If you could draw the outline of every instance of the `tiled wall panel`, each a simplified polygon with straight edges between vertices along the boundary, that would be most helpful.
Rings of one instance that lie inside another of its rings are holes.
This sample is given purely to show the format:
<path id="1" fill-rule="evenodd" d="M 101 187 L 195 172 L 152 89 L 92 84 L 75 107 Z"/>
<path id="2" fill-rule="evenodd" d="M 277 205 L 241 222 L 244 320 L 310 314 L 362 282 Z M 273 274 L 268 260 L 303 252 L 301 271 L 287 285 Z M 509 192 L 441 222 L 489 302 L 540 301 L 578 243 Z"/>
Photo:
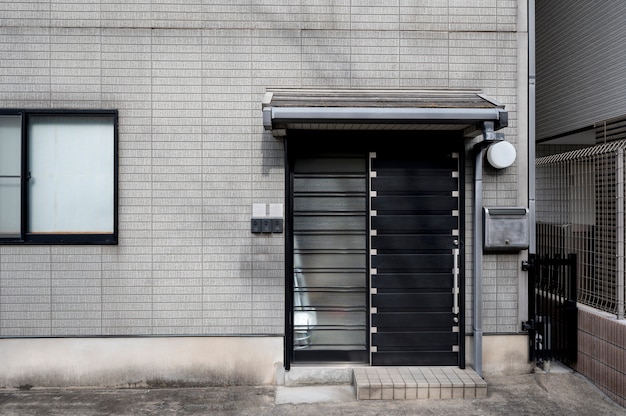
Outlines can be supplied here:
<path id="1" fill-rule="evenodd" d="M 622 406 L 626 406 L 626 324 L 622 321 L 618 321 L 612 316 L 581 308 L 578 309 L 578 348 L 577 361 L 574 365 L 574 369 L 588 378 L 605 394 Z"/>
<path id="2" fill-rule="evenodd" d="M 91 1 L 21 1 L 0 3 L 0 102 L 3 108 L 119 109 L 119 245 L 95 247 L 71 246 L 0 246 L 0 336 L 183 335 L 283 334 L 284 327 L 284 234 L 251 235 L 250 221 L 252 203 L 284 203 L 283 143 L 263 130 L 260 108 L 264 91 L 273 87 L 398 88 L 477 88 L 506 104 L 511 119 L 506 138 L 516 144 L 517 66 L 516 0 L 392 1 L 384 4 L 370 0 L 318 0 L 296 3 L 286 0 L 143 0 L 137 1 L 95 0 Z M 515 256 L 485 256 L 485 331 L 516 332 L 519 327 L 516 273 L 520 265 Z M 511 205 L 517 196 L 517 169 L 515 165 L 503 174 L 485 178 L 485 194 L 488 204 Z M 471 240 L 467 238 L 467 306 L 471 312 Z M 471 235 L 471 212 L 467 210 L 467 236 Z"/>

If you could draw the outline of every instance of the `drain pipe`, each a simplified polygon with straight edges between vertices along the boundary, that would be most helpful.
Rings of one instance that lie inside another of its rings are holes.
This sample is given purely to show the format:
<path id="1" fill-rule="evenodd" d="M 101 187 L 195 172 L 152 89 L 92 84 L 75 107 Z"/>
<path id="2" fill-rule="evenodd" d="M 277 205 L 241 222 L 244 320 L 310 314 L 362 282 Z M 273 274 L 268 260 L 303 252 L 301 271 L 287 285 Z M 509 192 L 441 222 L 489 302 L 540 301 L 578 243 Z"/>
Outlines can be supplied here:
<path id="1" fill-rule="evenodd" d="M 482 179 L 483 163 L 485 150 L 494 142 L 503 140 L 503 135 L 494 131 L 494 122 L 486 121 L 483 124 L 483 140 L 474 146 L 475 155 L 474 192 L 474 201 L 473 208 L 474 212 L 473 239 L 473 279 L 474 283 L 473 288 L 473 326 L 474 348 L 474 368 L 477 374 L 482 378 L 482 341 L 483 331 L 482 300 L 483 284 L 482 280 L 483 242 L 483 237 L 482 192 L 483 188 Z"/>

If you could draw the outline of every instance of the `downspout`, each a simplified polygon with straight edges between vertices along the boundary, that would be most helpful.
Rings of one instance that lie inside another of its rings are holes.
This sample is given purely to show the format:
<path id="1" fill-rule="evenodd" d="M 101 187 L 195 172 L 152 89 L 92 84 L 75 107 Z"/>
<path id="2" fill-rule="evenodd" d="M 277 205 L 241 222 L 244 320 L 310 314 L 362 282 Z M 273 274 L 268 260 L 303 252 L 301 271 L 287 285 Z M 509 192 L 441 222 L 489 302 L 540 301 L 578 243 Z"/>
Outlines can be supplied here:
<path id="1" fill-rule="evenodd" d="M 535 131 L 536 127 L 535 121 L 536 113 L 535 103 L 536 97 L 535 86 L 536 80 L 535 57 L 535 0 L 528 0 L 528 78 L 528 164 L 529 218 L 530 229 L 529 232 L 529 254 L 532 255 L 536 254 L 536 229 L 535 225 L 536 217 L 535 207 L 536 197 L 536 187 L 535 183 L 536 179 L 535 172 L 536 150 L 536 135 Z M 529 316 L 528 319 L 534 319 L 534 316 Z M 529 315 L 534 313 L 534 311 L 529 311 Z"/>
<path id="2" fill-rule="evenodd" d="M 482 257 L 483 251 L 482 230 L 483 226 L 482 213 L 482 176 L 484 153 L 486 146 L 483 141 L 477 145 L 475 161 L 474 190 L 474 202 L 473 249 L 474 256 L 473 263 L 473 329 L 474 351 L 474 368 L 478 375 L 482 377 L 482 337 L 483 333 L 482 322 L 482 293 L 483 289 L 482 278 Z"/>
<path id="3" fill-rule="evenodd" d="M 473 213 L 474 217 L 473 226 L 473 300 L 473 328 L 474 350 L 474 369 L 478 375 L 482 377 L 482 345 L 483 327 L 482 304 L 483 300 L 482 296 L 483 288 L 482 274 L 483 248 L 483 233 L 482 194 L 483 188 L 482 179 L 483 163 L 485 150 L 496 141 L 503 140 L 503 135 L 494 132 L 494 122 L 486 121 L 483 124 L 483 140 L 474 146 L 475 156 L 474 171 L 474 196 Z"/>

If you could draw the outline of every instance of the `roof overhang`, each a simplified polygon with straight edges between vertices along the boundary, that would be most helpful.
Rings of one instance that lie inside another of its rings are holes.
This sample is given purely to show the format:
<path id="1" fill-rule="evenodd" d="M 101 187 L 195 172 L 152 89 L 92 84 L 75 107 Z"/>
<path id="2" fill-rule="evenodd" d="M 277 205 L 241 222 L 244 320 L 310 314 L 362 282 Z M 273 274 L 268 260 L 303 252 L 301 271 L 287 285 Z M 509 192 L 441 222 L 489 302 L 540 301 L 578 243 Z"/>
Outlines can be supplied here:
<path id="1" fill-rule="evenodd" d="M 482 123 L 486 121 L 494 122 L 495 130 L 508 126 L 508 113 L 504 110 L 504 106 L 496 101 L 488 98 L 478 91 L 440 90 L 344 90 L 298 89 L 273 89 L 266 93 L 262 105 L 264 126 L 266 130 L 271 130 L 276 137 L 284 136 L 288 129 L 329 130 L 462 130 L 465 137 L 474 137 L 482 132 Z"/>

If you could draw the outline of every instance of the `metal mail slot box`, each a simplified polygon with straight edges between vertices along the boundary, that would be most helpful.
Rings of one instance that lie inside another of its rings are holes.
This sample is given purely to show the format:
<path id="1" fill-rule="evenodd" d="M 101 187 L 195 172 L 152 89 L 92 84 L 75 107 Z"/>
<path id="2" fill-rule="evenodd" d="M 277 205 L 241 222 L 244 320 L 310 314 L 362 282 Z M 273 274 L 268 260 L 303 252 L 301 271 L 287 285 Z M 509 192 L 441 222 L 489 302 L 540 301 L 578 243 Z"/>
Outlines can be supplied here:
<path id="1" fill-rule="evenodd" d="M 488 208 L 484 207 L 484 250 L 489 251 L 517 251 L 529 248 L 529 238 L 528 209 L 523 207 L 500 207 Z"/>

